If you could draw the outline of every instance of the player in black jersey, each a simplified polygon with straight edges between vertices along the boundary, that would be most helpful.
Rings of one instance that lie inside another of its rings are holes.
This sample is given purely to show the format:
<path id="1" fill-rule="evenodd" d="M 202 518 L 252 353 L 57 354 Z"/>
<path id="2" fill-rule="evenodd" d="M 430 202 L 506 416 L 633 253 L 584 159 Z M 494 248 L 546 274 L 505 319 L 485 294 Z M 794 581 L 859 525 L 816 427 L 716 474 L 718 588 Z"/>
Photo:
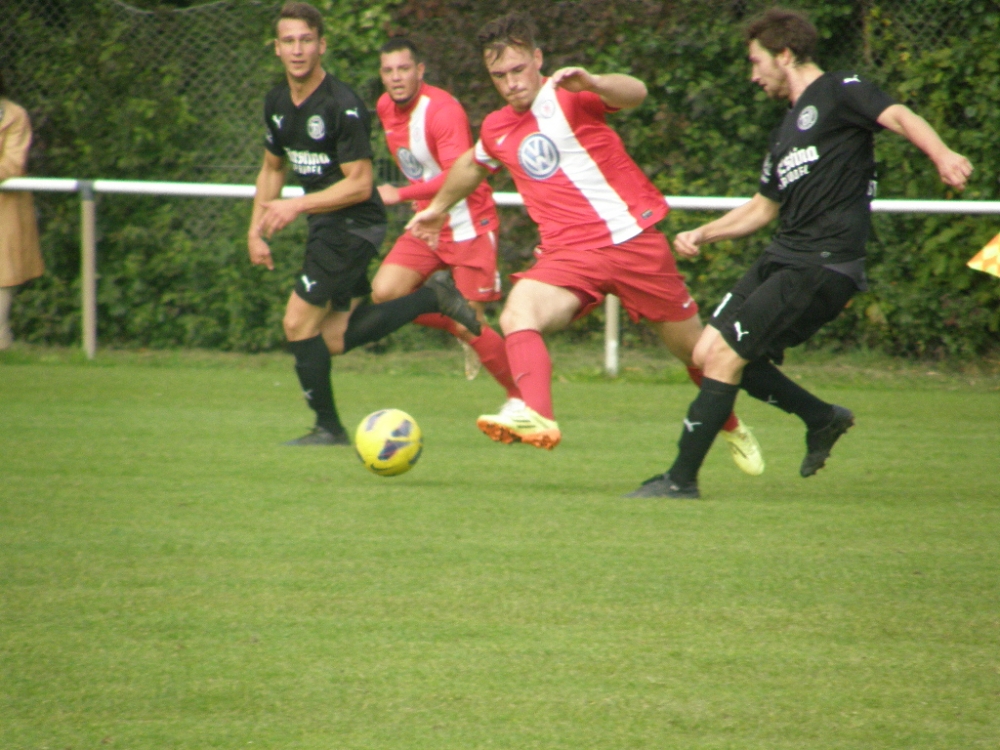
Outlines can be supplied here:
<path id="1" fill-rule="evenodd" d="M 267 239 L 302 214 L 308 215 L 309 230 L 303 266 L 287 305 L 283 325 L 303 393 L 316 415 L 316 425 L 310 433 L 286 445 L 347 445 L 351 442 L 337 415 L 330 379 L 331 356 L 381 338 L 424 313 L 444 313 L 478 335 L 481 329 L 474 313 L 449 280 L 433 280 L 409 295 L 381 304 L 360 305 L 371 290 L 366 272 L 376 254 L 386 232 L 385 208 L 373 183 L 370 140 L 370 114 L 351 88 L 325 72 L 320 62 L 326 48 L 322 15 L 308 3 L 290 2 L 283 7 L 275 26 L 275 50 L 284 67 L 287 80 L 268 93 L 265 100 L 265 160 L 256 182 L 256 192 L 248 239 L 250 262 L 274 269 Z M 304 197 L 280 199 L 287 163 L 305 189 Z"/>
<path id="2" fill-rule="evenodd" d="M 799 472 L 807 478 L 823 467 L 833 445 L 855 422 L 849 409 L 824 402 L 789 379 L 777 369 L 786 348 L 805 342 L 823 325 L 836 317 L 855 293 L 866 288 L 864 260 L 875 181 L 873 135 L 884 127 L 907 138 L 930 157 L 945 184 L 962 191 L 973 168 L 967 159 L 948 148 L 927 122 L 853 72 L 825 73 L 812 61 L 817 31 L 803 15 L 774 8 L 749 24 L 746 34 L 753 80 L 773 99 L 790 101 L 792 106 L 770 139 L 757 194 L 746 204 L 705 225 L 676 236 L 674 247 L 682 256 L 696 257 L 702 244 L 747 236 L 779 218 L 778 230 L 760 259 L 718 304 L 695 349 L 694 360 L 705 372 L 701 388 L 684 421 L 677 458 L 668 471 L 647 481 L 629 497 L 698 498 L 697 473 L 740 388 L 752 396 L 800 417 L 805 422 L 807 451 Z"/>

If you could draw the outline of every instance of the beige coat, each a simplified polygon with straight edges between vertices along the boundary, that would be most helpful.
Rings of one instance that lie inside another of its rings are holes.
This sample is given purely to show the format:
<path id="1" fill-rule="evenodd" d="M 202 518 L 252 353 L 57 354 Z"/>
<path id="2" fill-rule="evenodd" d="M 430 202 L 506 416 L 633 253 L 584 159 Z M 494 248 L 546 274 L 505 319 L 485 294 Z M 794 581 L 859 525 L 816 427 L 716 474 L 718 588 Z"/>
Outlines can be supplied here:
<path id="1" fill-rule="evenodd" d="M 31 193 L 23 192 L 0 191 L 0 287 L 15 286 L 42 275 L 44 270 L 40 249 L 35 210 Z M 28 153 L 32 135 L 27 111 L 7 99 L 0 97 L 0 181 L 25 175 Z"/>

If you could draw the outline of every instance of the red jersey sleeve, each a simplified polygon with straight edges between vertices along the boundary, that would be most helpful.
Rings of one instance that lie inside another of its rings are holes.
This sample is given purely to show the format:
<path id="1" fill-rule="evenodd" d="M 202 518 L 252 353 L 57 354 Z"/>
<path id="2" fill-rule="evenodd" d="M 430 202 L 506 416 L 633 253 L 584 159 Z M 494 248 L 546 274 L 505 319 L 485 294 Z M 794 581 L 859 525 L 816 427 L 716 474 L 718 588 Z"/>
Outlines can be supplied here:
<path id="1" fill-rule="evenodd" d="M 618 108 L 611 107 L 604 102 L 599 95 L 588 91 L 582 91 L 574 99 L 574 105 L 579 107 L 589 115 L 603 122 L 607 113 L 615 112 L 619 111 Z"/>
<path id="2" fill-rule="evenodd" d="M 413 183 L 400 189 L 399 193 L 402 200 L 431 200 L 441 187 L 447 177 L 447 172 L 455 161 L 472 147 L 471 131 L 465 111 L 457 101 L 453 100 L 449 104 L 435 108 L 429 120 L 427 138 L 436 159 L 443 171 L 432 179 L 425 182 Z"/>

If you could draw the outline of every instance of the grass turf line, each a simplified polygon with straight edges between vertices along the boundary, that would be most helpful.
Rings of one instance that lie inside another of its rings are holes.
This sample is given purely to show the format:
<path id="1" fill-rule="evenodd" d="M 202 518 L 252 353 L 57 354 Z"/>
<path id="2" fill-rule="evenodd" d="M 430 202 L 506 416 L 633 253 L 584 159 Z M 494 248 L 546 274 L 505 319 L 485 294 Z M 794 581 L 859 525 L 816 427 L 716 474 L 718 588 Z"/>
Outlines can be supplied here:
<path id="1" fill-rule="evenodd" d="M 722 444 L 713 449 L 702 476 L 703 502 L 625 501 L 619 497 L 670 461 L 692 386 L 666 382 L 601 382 L 578 370 L 554 385 L 564 442 L 554 453 L 495 445 L 476 431 L 473 418 L 503 401 L 500 391 L 483 377 L 466 384 L 453 357 L 447 373 L 413 375 L 421 366 L 405 356 L 379 374 L 337 373 L 334 380 L 346 423 L 387 405 L 416 415 L 427 440 L 421 463 L 408 475 L 387 479 L 367 475 L 348 449 L 288 449 L 276 445 L 310 426 L 288 361 L 175 355 L 164 361 L 25 362 L 0 368 L 0 747 L 383 748 L 857 748 L 994 748 L 1000 729 L 999 511 L 995 451 L 1000 430 L 1000 398 L 990 387 L 912 373 L 874 383 L 801 365 L 806 385 L 856 411 L 859 424 L 838 444 L 826 469 L 807 481 L 797 477 L 804 432 L 792 417 L 742 397 L 737 409 L 759 435 L 769 464 L 756 480 L 735 471 Z"/>

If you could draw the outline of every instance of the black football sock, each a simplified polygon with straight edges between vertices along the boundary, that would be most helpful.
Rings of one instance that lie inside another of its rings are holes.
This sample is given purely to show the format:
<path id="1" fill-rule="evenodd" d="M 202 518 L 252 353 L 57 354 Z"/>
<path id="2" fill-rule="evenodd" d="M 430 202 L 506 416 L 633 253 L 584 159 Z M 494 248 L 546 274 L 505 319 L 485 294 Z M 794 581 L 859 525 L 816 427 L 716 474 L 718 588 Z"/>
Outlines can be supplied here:
<path id="1" fill-rule="evenodd" d="M 820 428 L 829 423 L 833 416 L 833 406 L 810 393 L 783 374 L 775 365 L 768 360 L 763 358 L 752 361 L 744 368 L 741 386 L 750 396 L 775 406 L 789 413 L 799 416 L 809 428 Z"/>
<path id="2" fill-rule="evenodd" d="M 316 413 L 316 425 L 336 433 L 344 431 L 336 409 L 330 377 L 331 365 L 331 356 L 321 334 L 310 339 L 288 342 L 288 348 L 295 358 L 295 369 L 304 395 L 310 408 Z"/>
<path id="3" fill-rule="evenodd" d="M 344 337 L 344 353 L 364 344 L 379 340 L 422 314 L 438 311 L 437 299 L 433 289 L 422 287 L 410 294 L 387 302 L 360 306 L 352 312 Z"/>
<path id="4" fill-rule="evenodd" d="M 728 418 L 733 408 L 739 387 L 709 378 L 704 376 L 698 395 L 690 405 L 678 445 L 679 453 L 674 463 L 668 471 L 670 478 L 675 482 L 682 485 L 689 484 L 697 479 L 698 472 L 716 436 Z"/>

